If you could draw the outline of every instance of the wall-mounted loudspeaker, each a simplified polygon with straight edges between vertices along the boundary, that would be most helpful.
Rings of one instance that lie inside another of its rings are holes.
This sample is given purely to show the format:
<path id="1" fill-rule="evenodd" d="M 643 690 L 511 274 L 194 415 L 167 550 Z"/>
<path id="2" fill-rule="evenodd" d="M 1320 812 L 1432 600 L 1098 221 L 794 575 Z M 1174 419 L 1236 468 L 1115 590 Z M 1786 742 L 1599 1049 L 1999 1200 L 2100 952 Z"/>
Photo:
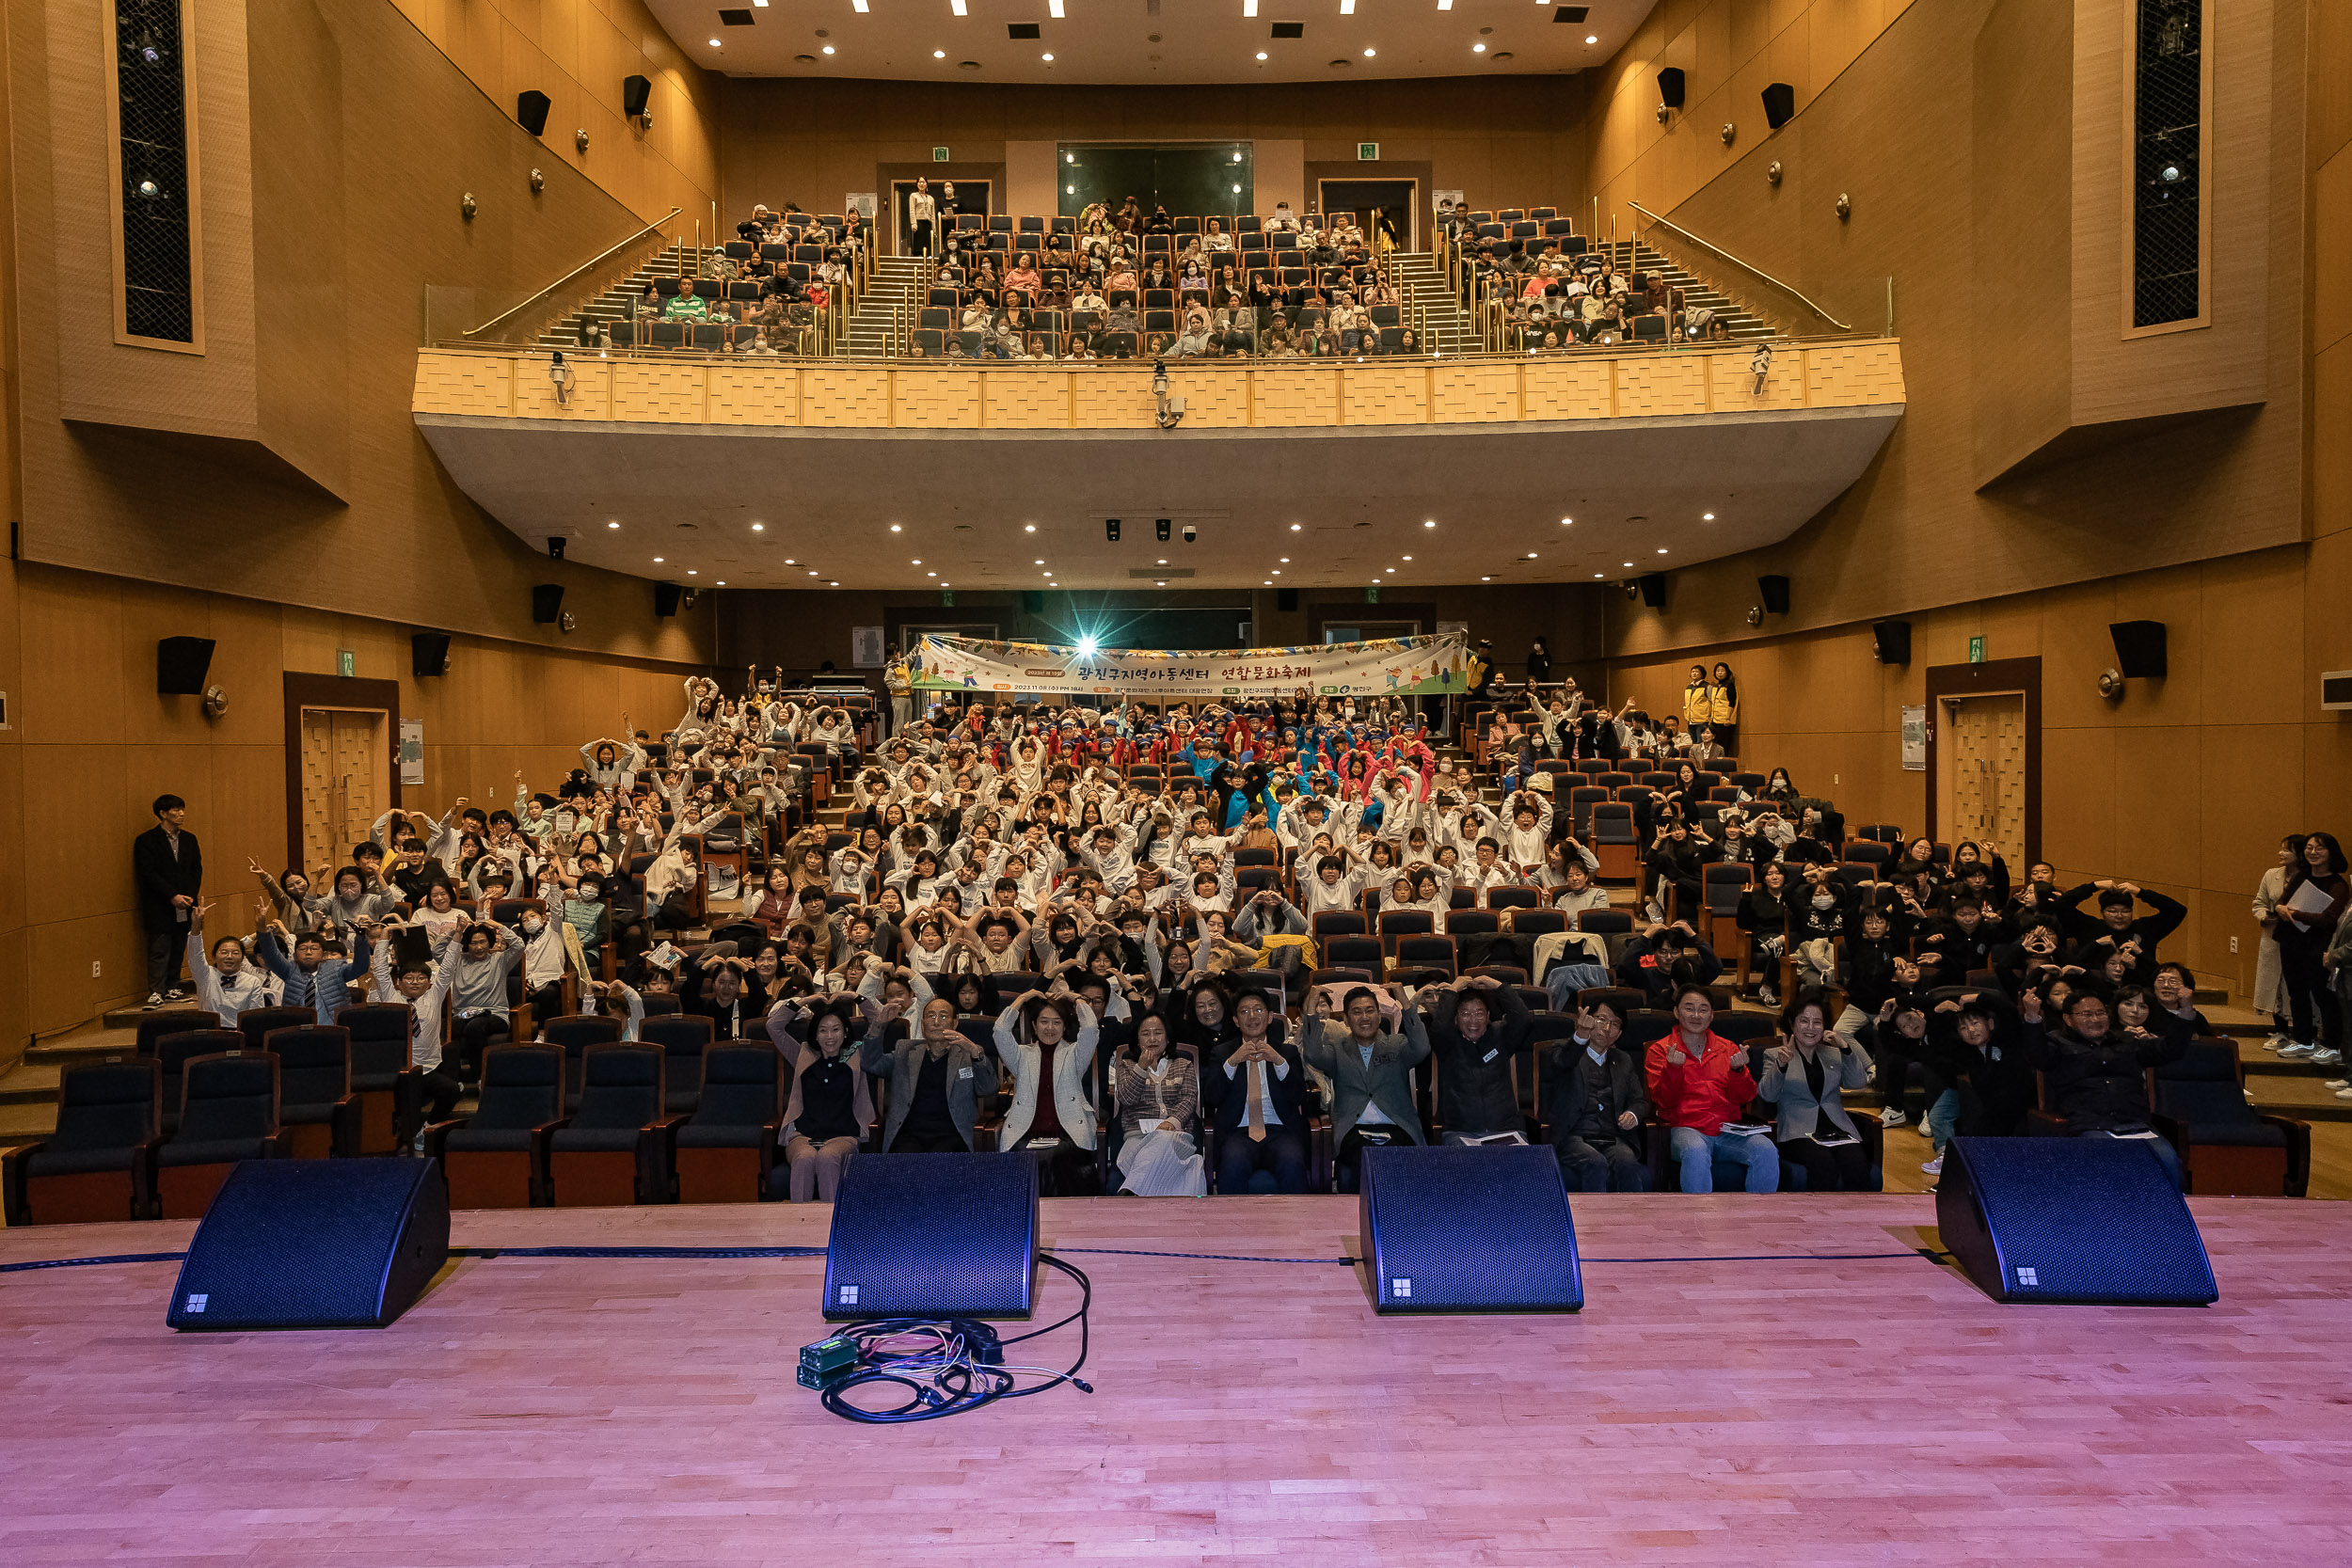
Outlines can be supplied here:
<path id="1" fill-rule="evenodd" d="M 1873 623 L 1876 657 L 1882 663 L 1907 666 L 1911 658 L 1911 624 L 1904 620 L 1883 620 Z"/>
<path id="2" fill-rule="evenodd" d="M 1762 105 L 1770 128 L 1776 130 L 1785 125 L 1795 114 L 1794 88 L 1790 84 L 1775 82 L 1767 85 L 1761 91 Z"/>
<path id="3" fill-rule="evenodd" d="M 539 584 L 532 589 L 533 622 L 539 624 L 554 624 L 559 621 L 564 590 L 560 584 Z"/>
<path id="4" fill-rule="evenodd" d="M 1645 607 L 1653 609 L 1663 609 L 1666 602 L 1666 576 L 1661 573 L 1650 573 L 1640 577 L 1639 583 L 1641 597 Z"/>
<path id="5" fill-rule="evenodd" d="M 1299 596 L 1297 589 L 1284 588 L 1278 590 L 1278 610 L 1283 612 L 1295 612 L 1299 608 Z"/>
<path id="6" fill-rule="evenodd" d="M 1669 108 L 1678 109 L 1684 106 L 1686 91 L 1686 75 L 1682 68 L 1667 67 L 1660 71 L 1657 77 L 1661 102 Z"/>
<path id="7" fill-rule="evenodd" d="M 2111 624 L 2109 628 L 2118 657 L 2121 673 L 2127 678 L 2164 678 L 2168 672 L 2166 625 L 2160 621 L 2138 620 Z"/>
<path id="8" fill-rule="evenodd" d="M 518 95 L 516 115 L 518 123 L 532 135 L 537 136 L 543 134 L 552 102 L 547 94 L 534 90 L 525 90 Z"/>
<path id="9" fill-rule="evenodd" d="M 156 663 L 159 694 L 200 694 L 204 691 L 209 663 L 215 645 L 215 640 L 194 637 L 174 637 L 159 640 Z"/>
<path id="10" fill-rule="evenodd" d="M 1764 610 L 1772 614 L 1788 614 L 1790 607 L 1790 580 L 1786 575 L 1758 576 L 1757 582 Z"/>
<path id="11" fill-rule="evenodd" d="M 653 585 L 654 606 L 657 617 L 670 617 L 677 613 L 683 590 L 680 585 L 666 581 L 656 581 Z"/>
<path id="12" fill-rule="evenodd" d="M 625 77 L 623 103 L 625 116 L 634 118 L 644 114 L 649 103 L 651 86 L 649 78 L 641 74 L 632 74 Z"/>
<path id="13" fill-rule="evenodd" d="M 446 673 L 451 637 L 447 634 L 434 633 L 412 634 L 412 673 L 417 677 L 437 677 Z"/>

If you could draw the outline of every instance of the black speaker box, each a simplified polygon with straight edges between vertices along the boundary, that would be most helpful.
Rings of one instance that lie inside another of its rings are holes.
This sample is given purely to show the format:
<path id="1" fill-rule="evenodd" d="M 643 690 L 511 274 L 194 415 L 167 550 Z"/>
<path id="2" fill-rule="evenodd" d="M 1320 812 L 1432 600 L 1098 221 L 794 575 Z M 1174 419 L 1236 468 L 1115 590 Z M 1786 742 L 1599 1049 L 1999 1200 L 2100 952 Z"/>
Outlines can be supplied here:
<path id="1" fill-rule="evenodd" d="M 1770 129 L 1777 130 L 1792 119 L 1795 112 L 1793 87 L 1788 84 L 1776 82 L 1768 84 L 1761 91 L 1762 104 Z"/>
<path id="2" fill-rule="evenodd" d="M 168 1325 L 181 1331 L 380 1327 L 389 1323 L 409 1307 L 447 1259 L 450 1222 L 446 1185 L 437 1161 L 399 1159 L 300 1161 L 251 1160 L 239 1163 L 214 1198 L 189 1244 L 167 1316 Z"/>
<path id="3" fill-rule="evenodd" d="M 1393 1147 L 1363 1150 L 1359 1199 L 1361 1233 L 1379 1313 L 1577 1312 L 1583 1301 L 1573 1226 L 1556 1156 L 1548 1147 Z"/>
<path id="4" fill-rule="evenodd" d="M 1027 1318 L 1032 1312 L 1039 1227 L 1037 1163 L 998 1154 L 883 1154 L 860 1157 L 850 1164 L 836 1196 L 828 1247 L 821 1312 L 829 1322 L 898 1317 Z"/>
<path id="5" fill-rule="evenodd" d="M 1884 620 L 1872 623 L 1876 657 L 1884 664 L 1907 665 L 1911 658 L 1911 623 L 1904 620 Z"/>
<path id="6" fill-rule="evenodd" d="M 1768 613 L 1785 615 L 1790 611 L 1790 580 L 1787 576 L 1768 575 L 1756 578 L 1764 610 Z"/>
<path id="7" fill-rule="evenodd" d="M 669 617 L 677 613 L 683 590 L 681 585 L 665 581 L 656 581 L 653 585 L 655 613 L 660 617 Z"/>
<path id="8" fill-rule="evenodd" d="M 2217 1299 L 2217 1287 L 2194 1218 L 2158 1158 L 2138 1140 L 2065 1137 L 2009 1138 L 1961 1137 L 1949 1145 L 1935 1198 L 1943 1243 L 1981 1288 L 2001 1302 L 2165 1305 L 2209 1305 Z"/>
<path id="9" fill-rule="evenodd" d="M 1668 67 L 1660 71 L 1657 76 L 1661 101 L 1667 107 L 1679 109 L 1684 106 L 1686 92 L 1686 73 L 1681 68 Z"/>
<path id="10" fill-rule="evenodd" d="M 532 621 L 538 624 L 554 624 L 559 620 L 564 590 L 561 584 L 541 584 L 532 587 Z"/>
<path id="11" fill-rule="evenodd" d="M 157 647 L 157 678 L 159 694 L 201 694 L 204 690 L 209 665 L 215 644 L 215 640 L 194 637 L 172 637 L 159 640 Z"/>
<path id="12" fill-rule="evenodd" d="M 417 677 L 437 677 L 445 674 L 451 638 L 449 634 L 430 633 L 412 634 L 412 673 Z"/>
<path id="13" fill-rule="evenodd" d="M 1295 612 L 1299 607 L 1299 594 L 1295 588 L 1283 588 L 1278 590 L 1278 610 L 1283 612 Z"/>
<path id="14" fill-rule="evenodd" d="M 2110 624 L 2109 629 L 2117 654 L 2121 674 L 2128 678 L 2164 678 L 2168 673 L 2166 624 L 2158 621 L 2139 620 Z"/>
<path id="15" fill-rule="evenodd" d="M 1666 576 L 1661 573 L 1649 573 L 1642 576 L 1639 579 L 1641 597 L 1645 607 L 1653 609 L 1663 609 L 1666 602 Z"/>
<path id="16" fill-rule="evenodd" d="M 534 90 L 525 90 L 518 95 L 516 115 L 518 123 L 532 135 L 537 136 L 543 134 L 552 102 L 547 94 Z"/>
<path id="17" fill-rule="evenodd" d="M 651 84 L 649 78 L 641 74 L 632 74 L 625 77 L 623 103 L 625 116 L 632 118 L 645 114 L 650 99 Z"/>

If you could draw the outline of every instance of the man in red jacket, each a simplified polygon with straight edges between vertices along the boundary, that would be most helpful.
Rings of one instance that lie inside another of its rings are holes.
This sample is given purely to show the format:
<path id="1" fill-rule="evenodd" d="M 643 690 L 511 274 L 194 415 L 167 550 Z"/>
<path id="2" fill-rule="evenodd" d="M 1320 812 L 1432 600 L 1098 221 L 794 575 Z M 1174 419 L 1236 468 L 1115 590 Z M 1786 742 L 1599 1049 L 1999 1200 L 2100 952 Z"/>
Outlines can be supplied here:
<path id="1" fill-rule="evenodd" d="M 1681 1170 L 1680 1185 L 1685 1194 L 1712 1192 L 1712 1161 L 1719 1156 L 1746 1166 L 1748 1193 L 1771 1193 L 1778 1190 L 1779 1152 L 1764 1132 L 1725 1132 L 1725 1124 L 1740 1121 L 1758 1087 L 1748 1069 L 1746 1050 L 1712 1033 L 1713 1009 L 1708 990 L 1689 983 L 1677 989 L 1674 1006 L 1675 1030 L 1647 1047 L 1646 1078 L 1657 1117 L 1669 1128 L 1670 1148 Z"/>

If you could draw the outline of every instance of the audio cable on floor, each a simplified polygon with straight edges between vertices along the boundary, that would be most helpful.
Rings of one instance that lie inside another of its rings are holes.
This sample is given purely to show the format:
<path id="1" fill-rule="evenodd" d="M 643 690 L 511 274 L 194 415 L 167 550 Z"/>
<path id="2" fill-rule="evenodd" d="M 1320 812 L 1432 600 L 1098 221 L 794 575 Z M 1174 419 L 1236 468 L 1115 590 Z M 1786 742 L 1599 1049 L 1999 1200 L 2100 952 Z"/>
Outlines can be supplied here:
<path id="1" fill-rule="evenodd" d="M 1080 1268 L 1042 1252 L 1039 1260 L 1073 1276 L 1082 1291 L 1077 1309 L 1051 1324 L 1005 1339 L 991 1325 L 975 1319 L 887 1318 L 859 1322 L 801 1351 L 799 1382 L 818 1391 L 825 1409 L 843 1418 L 868 1424 L 891 1424 L 933 1419 L 973 1410 L 1000 1400 L 1027 1397 L 1066 1382 L 1089 1394 L 1093 1386 L 1078 1376 L 1088 1356 L 1091 1282 Z M 1056 1331 L 1075 1321 L 1081 1329 L 1078 1357 L 1066 1370 L 1007 1362 L 1005 1354 L 1010 1347 Z M 870 1407 L 851 1402 L 852 1391 L 884 1384 L 905 1392 L 899 1404 Z M 1022 1386 L 1025 1374 L 1044 1380 Z"/>

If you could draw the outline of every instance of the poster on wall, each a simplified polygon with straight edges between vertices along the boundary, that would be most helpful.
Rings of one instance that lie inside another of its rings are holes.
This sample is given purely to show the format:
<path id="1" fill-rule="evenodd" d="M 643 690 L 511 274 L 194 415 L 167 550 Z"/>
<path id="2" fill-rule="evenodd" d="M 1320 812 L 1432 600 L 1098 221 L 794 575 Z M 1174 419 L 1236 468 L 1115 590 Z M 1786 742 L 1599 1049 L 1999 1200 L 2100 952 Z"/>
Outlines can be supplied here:
<path id="1" fill-rule="evenodd" d="M 1294 697 L 1303 690 L 1332 697 L 1459 694 L 1467 689 L 1467 636 L 1459 633 L 1299 646 L 1203 651 L 1106 649 L 925 636 L 909 657 L 917 689 L 1009 694 L 1037 692 L 1160 703 L 1224 703 Z"/>
<path id="2" fill-rule="evenodd" d="M 878 194 L 871 192 L 862 193 L 848 193 L 845 197 L 845 213 L 871 220 L 878 214 Z"/>
<path id="3" fill-rule="evenodd" d="M 1464 202 L 1464 191 L 1457 189 L 1454 190 L 1433 190 L 1433 210 L 1442 210 L 1450 206 L 1459 207 Z"/>
<path id="4" fill-rule="evenodd" d="M 1927 766 L 1927 708 L 1924 705 L 1907 705 L 1901 707 L 1900 747 L 1901 768 L 1906 770 L 1925 770 Z"/>
<path id="5" fill-rule="evenodd" d="M 853 669 L 876 669 L 885 664 L 885 630 L 882 626 L 851 627 L 852 657 Z"/>
<path id="6" fill-rule="evenodd" d="M 403 719 L 400 725 L 399 757 L 401 771 L 401 781 L 404 785 L 421 785 L 424 781 L 423 750 L 423 725 L 421 721 Z"/>

